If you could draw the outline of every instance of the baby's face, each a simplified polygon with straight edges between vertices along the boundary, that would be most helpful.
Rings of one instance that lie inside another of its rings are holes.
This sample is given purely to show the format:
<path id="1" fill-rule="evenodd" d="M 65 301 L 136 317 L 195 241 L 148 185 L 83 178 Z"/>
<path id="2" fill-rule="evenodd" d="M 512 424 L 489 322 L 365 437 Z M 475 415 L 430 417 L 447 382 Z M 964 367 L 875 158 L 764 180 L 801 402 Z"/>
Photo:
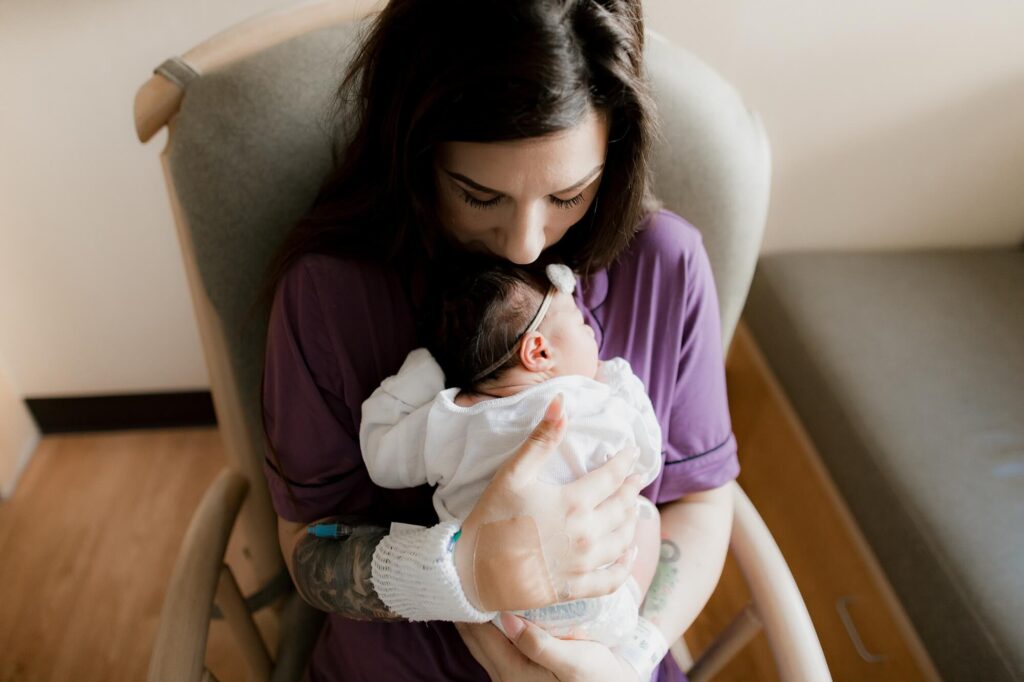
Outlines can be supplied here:
<path id="1" fill-rule="evenodd" d="M 599 365 L 598 350 L 594 330 L 584 322 L 583 316 L 571 295 L 558 292 L 554 297 L 547 313 L 539 329 L 548 341 L 552 349 L 555 363 L 554 372 L 558 376 L 579 375 L 595 379 Z"/>

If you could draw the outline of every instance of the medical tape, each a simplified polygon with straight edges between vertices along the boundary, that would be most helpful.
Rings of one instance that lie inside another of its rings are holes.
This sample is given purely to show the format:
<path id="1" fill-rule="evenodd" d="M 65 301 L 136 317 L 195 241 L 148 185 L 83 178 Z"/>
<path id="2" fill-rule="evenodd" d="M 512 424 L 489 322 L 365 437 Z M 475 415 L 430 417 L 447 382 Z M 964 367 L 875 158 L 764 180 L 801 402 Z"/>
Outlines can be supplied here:
<path id="1" fill-rule="evenodd" d="M 481 606 L 488 611 L 506 611 L 525 610 L 549 605 L 559 600 L 553 583 L 536 522 L 532 517 L 526 516 L 482 524 L 477 532 L 477 538 L 473 553 L 474 581 Z"/>

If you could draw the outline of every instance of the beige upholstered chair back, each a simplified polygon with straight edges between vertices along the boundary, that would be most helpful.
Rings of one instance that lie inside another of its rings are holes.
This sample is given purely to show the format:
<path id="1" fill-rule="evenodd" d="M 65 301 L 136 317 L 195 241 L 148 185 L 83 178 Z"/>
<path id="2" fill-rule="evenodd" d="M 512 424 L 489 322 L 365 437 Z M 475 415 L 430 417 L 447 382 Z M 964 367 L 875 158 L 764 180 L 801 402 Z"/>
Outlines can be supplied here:
<path id="1" fill-rule="evenodd" d="M 281 569 L 272 527 L 275 521 L 261 470 L 264 453 L 259 397 L 266 313 L 255 301 L 269 257 L 290 227 L 306 212 L 330 167 L 334 130 L 329 116 L 338 82 L 362 24 L 341 23 L 321 15 L 311 30 L 285 23 L 269 48 L 251 48 L 252 22 L 241 43 L 228 33 L 159 68 L 156 76 L 140 92 L 136 118 L 140 136 L 145 140 L 168 120 L 171 133 L 163 159 L 211 377 L 213 394 L 230 461 L 250 480 L 251 493 L 242 514 L 259 580 L 270 581 Z M 767 211 L 770 169 L 768 145 L 759 119 L 747 109 L 735 91 L 695 56 L 649 33 L 645 55 L 662 122 L 663 139 L 657 145 L 655 161 L 656 192 L 668 207 L 700 228 L 711 259 L 720 298 L 724 340 L 728 344 L 742 308 L 758 252 Z M 341 5 L 321 2 L 320 8 Z"/>

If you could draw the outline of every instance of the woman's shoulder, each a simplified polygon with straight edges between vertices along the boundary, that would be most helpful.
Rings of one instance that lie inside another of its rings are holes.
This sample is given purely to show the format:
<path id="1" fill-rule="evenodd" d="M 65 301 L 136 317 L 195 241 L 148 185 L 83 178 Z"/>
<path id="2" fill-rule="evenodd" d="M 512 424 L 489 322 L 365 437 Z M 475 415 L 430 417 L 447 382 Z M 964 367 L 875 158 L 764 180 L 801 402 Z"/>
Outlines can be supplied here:
<path id="1" fill-rule="evenodd" d="M 404 290 L 397 272 L 385 265 L 369 261 L 318 253 L 301 255 L 286 271 L 278 282 L 274 306 L 288 311 L 309 310 L 315 308 L 318 314 L 331 318 L 341 317 L 345 318 L 374 310 L 378 312 L 389 303 L 404 302 Z"/>
<path id="2" fill-rule="evenodd" d="M 306 254 L 297 259 L 288 269 L 278 283 L 271 314 L 270 334 L 279 328 L 289 329 L 303 347 L 307 344 L 336 352 L 346 349 L 364 356 L 368 353 L 386 354 L 390 363 L 382 377 L 393 373 L 414 344 L 414 323 L 405 287 L 396 271 L 382 264 L 323 254 Z"/>
<path id="3" fill-rule="evenodd" d="M 626 254 L 636 258 L 681 259 L 688 260 L 696 253 L 703 251 L 703 243 L 700 231 L 685 219 L 677 214 L 666 209 L 660 209 L 648 214 L 641 224 L 635 237 Z"/>
<path id="4" fill-rule="evenodd" d="M 623 295 L 633 296 L 631 291 L 638 287 L 687 288 L 703 280 L 706 274 L 701 264 L 708 261 L 700 231 L 685 219 L 669 210 L 661 209 L 646 216 L 629 247 L 607 271 L 607 281 L 605 287 L 610 295 L 612 289 L 624 288 Z M 594 282 L 592 288 L 600 289 L 599 282 Z"/>
<path id="5" fill-rule="evenodd" d="M 278 283 L 278 290 L 295 294 L 312 290 L 369 290 L 397 280 L 397 273 L 384 265 L 367 260 L 350 258 L 321 253 L 307 253 L 299 257 L 289 266 Z"/>

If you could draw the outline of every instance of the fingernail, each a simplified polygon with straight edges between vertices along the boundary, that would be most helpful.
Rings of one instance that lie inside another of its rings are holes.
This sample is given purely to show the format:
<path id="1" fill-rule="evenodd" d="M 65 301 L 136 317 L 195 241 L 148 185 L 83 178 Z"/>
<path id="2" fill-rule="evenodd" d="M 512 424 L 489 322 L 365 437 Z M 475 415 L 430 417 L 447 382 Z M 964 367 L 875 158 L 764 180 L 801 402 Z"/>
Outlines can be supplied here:
<path id="1" fill-rule="evenodd" d="M 559 393 L 549 404 L 544 415 L 544 421 L 556 422 L 561 418 L 564 399 L 563 393 Z"/>
<path id="2" fill-rule="evenodd" d="M 502 626 L 510 640 L 516 640 L 525 628 L 525 625 L 521 619 L 509 613 L 503 612 L 500 616 Z"/>
<path id="3" fill-rule="evenodd" d="M 645 520 L 653 518 L 654 516 L 651 506 L 642 499 L 637 499 L 636 503 L 638 507 L 638 517 Z"/>

